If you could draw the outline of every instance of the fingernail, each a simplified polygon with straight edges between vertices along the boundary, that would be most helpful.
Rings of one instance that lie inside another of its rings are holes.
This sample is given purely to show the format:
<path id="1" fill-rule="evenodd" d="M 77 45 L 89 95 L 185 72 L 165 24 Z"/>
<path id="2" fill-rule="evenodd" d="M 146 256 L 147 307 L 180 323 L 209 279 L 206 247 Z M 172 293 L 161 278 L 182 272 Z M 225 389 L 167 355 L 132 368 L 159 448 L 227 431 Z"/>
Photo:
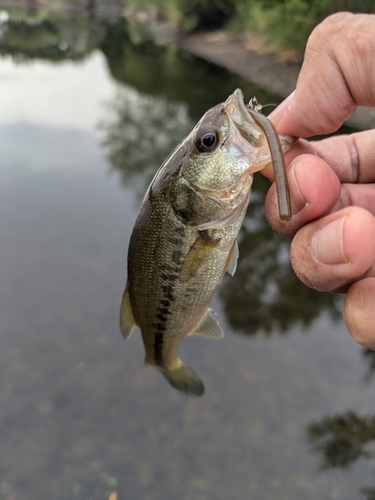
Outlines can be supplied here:
<path id="1" fill-rule="evenodd" d="M 343 237 L 344 226 L 347 216 L 346 215 L 331 222 L 322 228 L 314 235 L 313 242 L 313 253 L 316 260 L 320 263 L 330 265 L 335 265 L 349 262 L 344 252 Z"/>
<path id="2" fill-rule="evenodd" d="M 306 206 L 308 205 L 308 201 L 304 197 L 301 192 L 298 182 L 296 172 L 296 167 L 295 163 L 291 163 L 290 172 L 288 176 L 291 202 L 292 214 L 295 215 Z"/>
<path id="3" fill-rule="evenodd" d="M 268 116 L 268 117 L 276 127 L 278 123 L 287 110 L 290 105 L 295 93 L 295 91 L 293 91 L 285 100 L 280 103 L 278 107 L 273 110 Z"/>

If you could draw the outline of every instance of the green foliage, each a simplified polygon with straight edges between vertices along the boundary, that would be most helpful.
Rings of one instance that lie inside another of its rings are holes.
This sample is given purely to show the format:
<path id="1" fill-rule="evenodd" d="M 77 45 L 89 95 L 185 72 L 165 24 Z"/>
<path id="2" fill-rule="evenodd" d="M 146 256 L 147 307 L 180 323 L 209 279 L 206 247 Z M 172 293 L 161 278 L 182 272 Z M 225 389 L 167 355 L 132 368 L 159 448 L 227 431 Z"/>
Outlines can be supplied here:
<path id="1" fill-rule="evenodd" d="M 129 5 L 134 8 L 139 9 L 153 9 L 154 15 L 165 18 L 170 24 L 179 28 L 185 32 L 189 32 L 199 30 L 207 30 L 221 28 L 235 13 L 236 9 L 235 2 L 231 0 L 158 0 L 154 3 L 149 0 L 130 0 Z"/>
<path id="2" fill-rule="evenodd" d="M 235 14 L 236 7 L 234 0 L 158 0 L 154 1 L 148 0 L 128 0 L 127 6 L 134 10 L 146 10 L 153 13 L 153 17 L 164 18 L 172 25 L 181 29 L 182 31 L 187 32 L 204 29 L 215 29 L 220 28 L 228 21 L 231 16 Z"/>
<path id="3" fill-rule="evenodd" d="M 266 35 L 268 39 L 270 47 L 275 50 L 291 49 L 302 48 L 305 44 L 310 33 L 313 28 L 321 19 L 325 17 L 327 7 L 326 0 L 286 0 L 282 1 L 260 0 L 249 1 L 247 0 L 239 0 L 237 6 L 237 16 L 234 16 L 230 25 L 232 29 L 246 30 L 249 29 L 260 32 Z"/>
<path id="4" fill-rule="evenodd" d="M 371 0 L 235 0 L 161 0 L 154 3 L 149 0 L 130 0 L 141 5 L 157 5 L 160 10 L 172 24 L 187 32 L 202 29 L 215 29 L 227 26 L 234 31 L 245 31 L 250 29 L 265 34 L 269 40 L 270 48 L 277 50 L 303 48 L 312 29 L 325 17 L 335 12 L 347 10 L 354 12 L 375 12 L 375 2 Z"/>
<path id="5" fill-rule="evenodd" d="M 311 31 L 319 22 L 332 13 L 340 11 L 365 12 L 375 12 L 375 2 L 370 0 L 248 0 L 232 0 L 236 7 L 236 14 L 232 18 L 229 25 L 234 30 L 245 30 L 249 29 L 261 32 L 267 36 L 271 48 L 276 50 L 285 49 L 294 49 L 303 48 Z"/>
<path id="6" fill-rule="evenodd" d="M 94 12 L 97 7 L 107 5 L 124 5 L 130 13 L 142 11 L 147 13 L 148 24 L 150 19 L 165 20 L 183 32 L 190 32 L 200 30 L 218 29 L 225 27 L 235 31 L 242 31 L 251 30 L 260 32 L 267 37 L 270 48 L 275 50 L 296 49 L 303 49 L 311 30 L 325 17 L 337 11 L 368 12 L 375 12 L 375 0 L 99 0 L 91 0 L 91 8 Z M 74 4 L 87 10 L 89 4 L 89 0 L 75 0 Z M 47 0 L 40 0 L 38 5 L 47 6 Z M 54 4 L 58 0 L 49 0 Z"/>
<path id="7" fill-rule="evenodd" d="M 221 28 L 235 12 L 235 3 L 231 0 L 192 0 L 188 1 L 184 0 L 175 0 L 175 3 L 181 15 L 180 25 L 183 27 L 188 23 L 187 30 L 206 29 L 214 29 Z"/>

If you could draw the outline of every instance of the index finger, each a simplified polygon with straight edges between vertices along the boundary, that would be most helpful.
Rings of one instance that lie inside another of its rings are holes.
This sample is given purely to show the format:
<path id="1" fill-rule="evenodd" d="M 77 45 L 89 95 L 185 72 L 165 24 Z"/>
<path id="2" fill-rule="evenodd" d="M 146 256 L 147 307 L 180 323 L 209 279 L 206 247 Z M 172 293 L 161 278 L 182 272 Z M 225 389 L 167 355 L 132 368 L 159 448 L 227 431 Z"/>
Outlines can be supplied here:
<path id="1" fill-rule="evenodd" d="M 285 162 L 288 167 L 296 157 L 302 154 L 313 154 L 324 160 L 336 174 L 341 183 L 364 183 L 375 182 L 375 151 L 374 147 L 375 139 L 375 130 L 369 130 L 347 135 L 341 135 L 332 137 L 318 141 L 310 141 L 302 140 L 298 141 L 294 147 L 285 154 Z M 271 162 L 261 172 L 272 181 L 274 180 L 274 175 Z"/>
<path id="2" fill-rule="evenodd" d="M 326 161 L 337 175 L 341 183 L 367 183 L 375 181 L 375 153 L 374 149 L 375 133 L 375 129 L 357 133 L 349 135 L 343 135 L 331 137 L 323 140 L 310 143 L 316 155 Z"/>

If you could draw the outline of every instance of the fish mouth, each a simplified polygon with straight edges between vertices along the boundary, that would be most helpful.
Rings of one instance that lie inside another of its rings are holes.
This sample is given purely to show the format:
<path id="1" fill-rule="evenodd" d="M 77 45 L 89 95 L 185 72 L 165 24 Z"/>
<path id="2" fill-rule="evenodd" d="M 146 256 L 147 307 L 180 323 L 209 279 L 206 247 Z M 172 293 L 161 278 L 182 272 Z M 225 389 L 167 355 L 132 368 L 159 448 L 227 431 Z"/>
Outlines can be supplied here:
<path id="1" fill-rule="evenodd" d="M 281 220 L 289 221 L 292 216 L 288 183 L 283 152 L 288 150 L 294 143 L 296 138 L 288 137 L 289 142 L 284 149 L 276 130 L 272 123 L 265 117 L 259 113 L 260 109 L 253 108 L 250 103 L 248 108 L 244 105 L 243 95 L 240 89 L 236 89 L 234 93 L 229 97 L 225 104 L 228 119 L 232 121 L 243 138 L 245 138 L 251 146 L 259 149 L 263 149 L 264 141 L 266 141 L 274 170 L 279 204 L 279 213 Z M 267 162 L 267 157 L 264 157 L 265 161 L 258 164 L 259 168 L 256 170 L 261 170 Z"/>
<path id="2" fill-rule="evenodd" d="M 225 107 L 228 113 L 232 112 L 231 111 L 239 109 L 241 115 L 247 118 L 247 120 L 252 121 L 251 115 L 249 114 L 246 106 L 244 103 L 244 97 L 242 91 L 238 88 L 230 95 L 225 103 Z"/>
<path id="3" fill-rule="evenodd" d="M 263 132 L 259 128 L 245 105 L 242 91 L 240 89 L 236 89 L 233 94 L 230 95 L 224 104 L 224 109 L 230 121 L 240 133 L 252 146 L 258 148 L 264 146 L 266 143 Z"/>

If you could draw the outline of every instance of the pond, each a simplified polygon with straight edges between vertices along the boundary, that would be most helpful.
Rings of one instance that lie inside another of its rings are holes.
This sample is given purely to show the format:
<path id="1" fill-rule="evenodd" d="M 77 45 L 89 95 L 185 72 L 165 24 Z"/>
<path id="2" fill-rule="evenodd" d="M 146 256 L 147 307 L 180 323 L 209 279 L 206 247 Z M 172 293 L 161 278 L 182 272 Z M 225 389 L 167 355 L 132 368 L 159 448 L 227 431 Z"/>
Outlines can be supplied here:
<path id="1" fill-rule="evenodd" d="M 374 392 L 375 357 L 350 339 L 340 315 L 342 298 L 309 290 L 294 277 L 288 258 L 289 242 L 272 232 L 265 220 L 262 203 L 269 183 L 258 173 L 247 216 L 239 240 L 240 259 L 235 277 L 226 276 L 212 303 L 225 333 L 224 339 L 185 338 L 180 356 L 191 363 L 205 382 L 206 392 L 202 398 L 187 397 L 172 389 L 155 370 L 144 366 L 144 350 L 139 332 L 124 342 L 118 324 L 120 298 L 126 281 L 127 244 L 146 188 L 160 164 L 208 108 L 222 101 L 238 86 L 249 100 L 255 94 L 262 103 L 281 101 L 235 75 L 170 46 L 155 45 L 137 26 L 117 18 L 108 19 L 34 11 L 27 14 L 0 12 L 0 158 L 0 284 L 0 427 L 1 431 L 0 490 L 4 500 L 69 499 L 220 500 L 249 498 L 267 500 L 374 499 L 375 485 L 371 448 L 375 435 Z"/>

